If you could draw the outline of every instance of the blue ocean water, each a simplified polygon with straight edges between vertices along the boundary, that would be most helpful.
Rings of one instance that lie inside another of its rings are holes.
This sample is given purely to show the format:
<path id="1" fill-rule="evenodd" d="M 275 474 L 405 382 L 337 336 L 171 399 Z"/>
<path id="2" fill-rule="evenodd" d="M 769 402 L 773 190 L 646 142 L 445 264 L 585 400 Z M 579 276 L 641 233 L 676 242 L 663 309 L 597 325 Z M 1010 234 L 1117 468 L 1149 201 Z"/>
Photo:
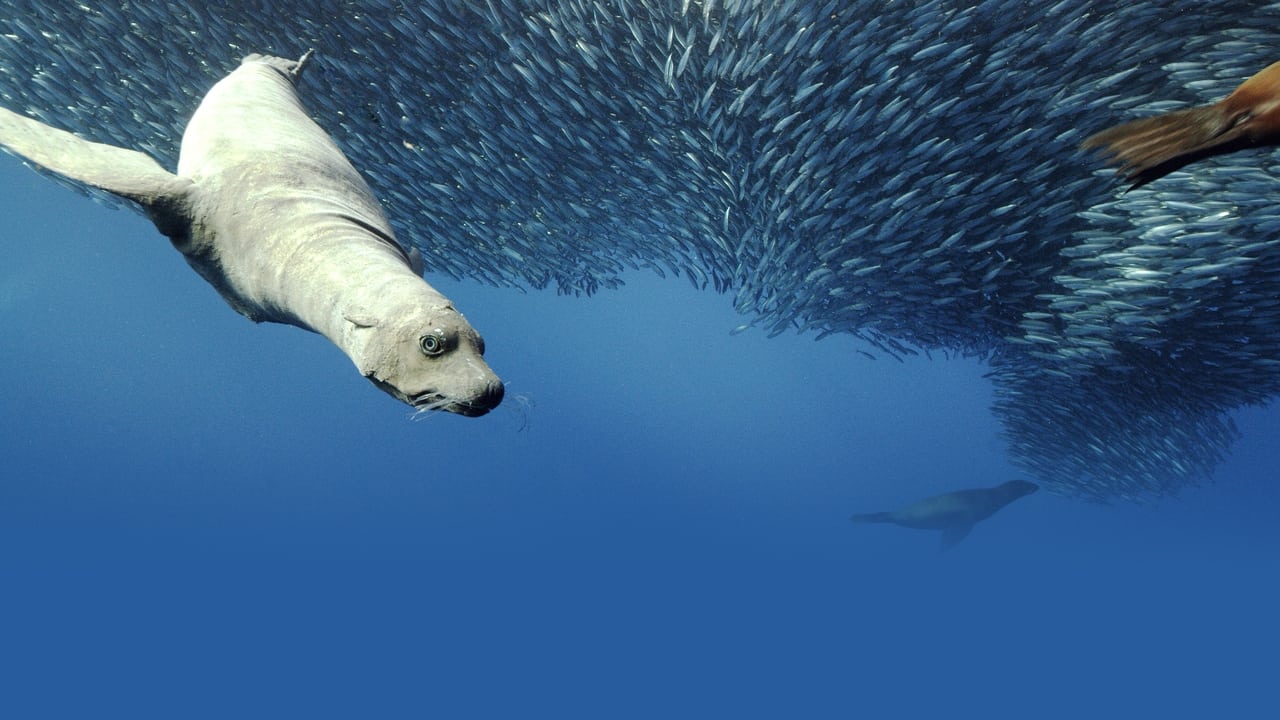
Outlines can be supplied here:
<path id="1" fill-rule="evenodd" d="M 954 359 L 864 360 L 850 339 L 729 332 L 742 321 L 724 297 L 639 273 L 621 290 L 578 299 L 432 279 L 486 336 L 491 363 L 509 383 L 505 406 L 481 420 L 439 415 L 418 421 L 359 377 L 347 359 L 319 337 L 281 326 L 253 326 L 229 310 L 141 216 L 109 210 L 40 178 L 6 155 L 0 163 L 5 236 L 0 282 L 0 620 L 0 716 L 14 718 L 114 717 L 639 718 L 668 717 L 1266 717 L 1273 711 L 1280 596 L 1277 468 L 1280 413 L 1270 407 L 1236 414 L 1243 436 L 1213 484 L 1150 507 L 1092 505 L 1039 492 L 996 514 L 951 553 L 938 554 L 935 534 L 847 523 L 849 512 L 887 509 L 940 491 L 994 484 L 1017 476 L 1006 460 L 980 362 Z"/>

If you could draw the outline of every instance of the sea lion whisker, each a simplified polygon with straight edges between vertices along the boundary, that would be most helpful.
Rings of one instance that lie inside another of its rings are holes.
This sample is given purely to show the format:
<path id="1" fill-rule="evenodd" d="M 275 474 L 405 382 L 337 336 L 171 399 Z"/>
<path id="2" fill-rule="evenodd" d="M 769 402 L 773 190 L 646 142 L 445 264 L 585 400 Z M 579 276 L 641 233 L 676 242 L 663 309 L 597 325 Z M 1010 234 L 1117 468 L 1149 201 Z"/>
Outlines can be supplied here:
<path id="1" fill-rule="evenodd" d="M 532 410 L 535 404 L 531 396 L 523 393 L 517 393 L 517 394 L 505 396 L 513 402 L 508 403 L 504 403 L 504 407 L 517 416 L 519 424 L 516 431 L 519 432 L 524 432 L 530 427 Z"/>
<path id="2" fill-rule="evenodd" d="M 412 402 L 414 409 L 410 417 L 413 420 L 420 420 L 426 417 L 431 417 L 435 415 L 435 411 L 442 410 L 446 410 L 456 404 L 453 400 L 438 395 L 434 393 L 427 393 Z"/>

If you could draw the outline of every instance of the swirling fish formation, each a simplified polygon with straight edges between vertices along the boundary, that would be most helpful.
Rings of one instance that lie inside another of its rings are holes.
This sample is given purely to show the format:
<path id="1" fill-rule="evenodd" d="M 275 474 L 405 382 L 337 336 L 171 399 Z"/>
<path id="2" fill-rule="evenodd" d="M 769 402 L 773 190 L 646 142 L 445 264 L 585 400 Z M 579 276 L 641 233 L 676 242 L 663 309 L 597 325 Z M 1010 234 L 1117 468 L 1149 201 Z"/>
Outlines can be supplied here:
<path id="1" fill-rule="evenodd" d="M 852 333 L 891 355 L 937 350 L 984 357 L 991 363 L 997 406 L 1014 460 L 1054 491 L 1100 500 L 1159 496 L 1209 478 L 1235 435 L 1228 412 L 1242 404 L 1264 402 L 1280 389 L 1280 183 L 1276 152 L 1257 151 L 1214 158 L 1129 193 L 1077 145 L 1094 131 L 1128 119 L 1219 99 L 1270 61 L 1280 43 L 1280 3 L 1227 2 L 1193 6 L 1135 0 L 867 2 L 740 0 L 385 1 L 292 0 L 286 12 L 279 3 L 109 2 L 84 4 L 5 0 L 0 15 L 0 104 L 94 139 L 144 150 L 173 167 L 182 126 L 204 91 L 251 51 L 292 57 L 313 46 L 319 59 L 303 90 L 310 107 L 383 199 L 398 235 L 422 250 L 428 271 L 500 285 L 585 293 L 616 286 L 632 267 L 682 275 L 695 285 L 732 294 L 736 308 L 769 332 Z"/>

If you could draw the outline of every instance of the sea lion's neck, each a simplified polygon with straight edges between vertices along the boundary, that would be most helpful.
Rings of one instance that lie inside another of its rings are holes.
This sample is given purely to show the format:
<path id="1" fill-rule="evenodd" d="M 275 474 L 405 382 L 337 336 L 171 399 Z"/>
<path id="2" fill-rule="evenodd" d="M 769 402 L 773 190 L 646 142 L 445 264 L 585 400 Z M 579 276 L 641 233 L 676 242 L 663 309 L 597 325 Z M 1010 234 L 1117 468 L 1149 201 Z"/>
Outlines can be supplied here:
<path id="1" fill-rule="evenodd" d="M 287 299 L 287 306 L 282 303 L 280 320 L 320 333 L 343 350 L 358 367 L 365 367 L 367 347 L 373 334 L 368 330 L 387 326 L 416 309 L 451 306 L 449 301 L 411 270 L 399 249 L 365 239 L 329 249 L 327 262 L 314 264 L 304 259 L 293 263 L 287 275 L 281 278 L 280 298 Z"/>

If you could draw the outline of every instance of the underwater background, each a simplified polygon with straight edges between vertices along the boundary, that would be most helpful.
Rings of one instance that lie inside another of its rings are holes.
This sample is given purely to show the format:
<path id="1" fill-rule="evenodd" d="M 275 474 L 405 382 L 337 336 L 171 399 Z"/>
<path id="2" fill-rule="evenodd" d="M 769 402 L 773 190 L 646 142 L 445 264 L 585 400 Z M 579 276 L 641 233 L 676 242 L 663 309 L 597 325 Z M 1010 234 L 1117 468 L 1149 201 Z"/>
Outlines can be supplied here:
<path id="1" fill-rule="evenodd" d="M 487 338 L 487 359 L 508 384 L 505 404 L 480 420 L 438 415 L 418 419 L 364 382 L 343 355 L 319 337 L 280 326 L 254 326 L 230 311 L 144 218 L 87 200 L 0 155 L 5 257 L 0 270 L 0 650 L 0 717 L 808 717 L 1267 717 L 1275 711 L 1280 585 L 1277 467 L 1280 412 L 1270 405 L 1231 411 L 1239 434 L 1208 483 L 1145 503 L 1098 504 L 1041 491 L 986 520 L 959 547 L 940 555 L 935 533 L 848 523 L 849 513 L 890 509 L 936 493 L 1031 477 L 1011 463 L 987 363 L 940 351 L 897 359 L 852 336 L 747 329 L 731 298 L 644 270 L 624 271 L 625 286 L 579 298 L 426 274 Z"/>
<path id="2" fill-rule="evenodd" d="M 1266 717 L 1273 708 L 1280 585 L 1275 469 L 1280 462 L 1280 414 L 1273 407 L 1236 413 L 1241 435 L 1213 484 L 1149 506 L 1092 504 L 1039 492 L 999 512 L 950 553 L 938 554 L 936 533 L 847 523 L 849 512 L 891 508 L 933 493 L 1013 479 L 989 406 L 991 390 L 977 361 L 850 358 L 849 339 L 728 333 L 740 320 L 720 296 L 638 274 L 622 289 L 583 299 L 440 282 L 490 338 L 487 356 L 510 383 L 507 404 L 480 420 L 438 415 L 420 421 L 359 378 L 343 355 L 318 337 L 280 326 L 254 326 L 228 310 L 144 219 L 76 197 L 6 158 L 0 176 L 6 222 L 0 322 L 4 332 L 0 468 L 0 712 L 9 717 L 883 717 L 978 713 L 985 717 Z"/>

